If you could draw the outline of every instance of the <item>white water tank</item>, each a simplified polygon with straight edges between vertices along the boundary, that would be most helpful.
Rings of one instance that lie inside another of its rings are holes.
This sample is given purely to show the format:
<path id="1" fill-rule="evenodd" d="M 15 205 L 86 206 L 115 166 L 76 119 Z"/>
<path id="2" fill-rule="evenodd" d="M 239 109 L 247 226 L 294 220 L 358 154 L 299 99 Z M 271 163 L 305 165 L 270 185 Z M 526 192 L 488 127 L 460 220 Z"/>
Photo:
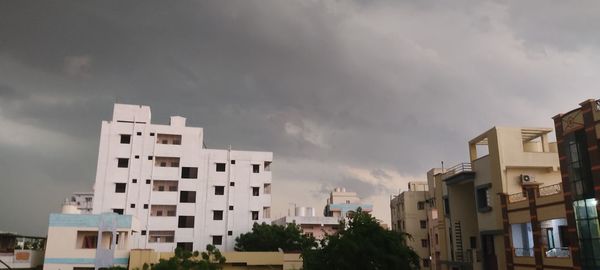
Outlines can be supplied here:
<path id="1" fill-rule="evenodd" d="M 308 217 L 316 216 L 315 215 L 315 209 L 312 207 L 306 207 L 302 206 L 300 207 L 296 207 L 295 210 L 295 216 Z"/>
<path id="2" fill-rule="evenodd" d="M 78 209 L 76 205 L 68 203 L 64 203 L 66 204 L 63 204 L 61 213 L 66 214 L 81 214 L 81 211 Z"/>

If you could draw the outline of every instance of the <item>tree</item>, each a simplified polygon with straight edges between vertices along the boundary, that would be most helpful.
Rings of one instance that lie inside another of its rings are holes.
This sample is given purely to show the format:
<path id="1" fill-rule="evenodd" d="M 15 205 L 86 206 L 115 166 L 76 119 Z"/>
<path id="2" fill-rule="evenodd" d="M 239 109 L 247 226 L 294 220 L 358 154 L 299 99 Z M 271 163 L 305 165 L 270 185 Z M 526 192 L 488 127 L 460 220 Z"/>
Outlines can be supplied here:
<path id="1" fill-rule="evenodd" d="M 333 235 L 330 235 L 321 241 L 321 247 L 311 250 L 306 250 L 302 253 L 304 270 L 330 270 L 341 269 L 346 270 L 359 269 L 363 270 L 396 269 L 419 269 L 419 256 L 406 244 L 407 234 L 387 230 L 382 228 L 377 220 L 368 213 L 364 212 L 359 208 L 349 219 L 346 225 L 344 221 L 339 232 Z"/>
<path id="2" fill-rule="evenodd" d="M 206 252 L 199 253 L 198 251 L 191 252 L 178 248 L 174 251 L 176 255 L 167 260 L 161 259 L 157 264 L 152 267 L 152 270 L 214 270 L 221 269 L 226 260 L 222 255 L 219 250 L 212 245 L 207 245 Z"/>
<path id="3" fill-rule="evenodd" d="M 301 251 L 313 248 L 317 246 L 317 242 L 313 236 L 304 235 L 301 230 L 300 227 L 295 224 L 287 224 L 286 226 L 274 225 L 269 225 L 263 222 L 262 224 L 255 223 L 253 226 L 252 231 L 241 235 L 236 238 L 235 251 L 277 251 L 280 249 L 286 252 Z"/>

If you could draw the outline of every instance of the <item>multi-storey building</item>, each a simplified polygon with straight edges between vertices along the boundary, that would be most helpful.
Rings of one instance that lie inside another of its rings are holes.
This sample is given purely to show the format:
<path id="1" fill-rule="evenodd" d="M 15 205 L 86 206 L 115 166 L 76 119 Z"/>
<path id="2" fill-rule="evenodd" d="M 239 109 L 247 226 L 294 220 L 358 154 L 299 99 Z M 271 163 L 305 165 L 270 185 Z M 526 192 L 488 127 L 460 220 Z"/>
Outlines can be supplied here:
<path id="1" fill-rule="evenodd" d="M 561 203 L 556 194 L 563 192 L 556 184 L 560 183 L 560 171 L 556 143 L 549 143 L 547 136 L 553 130 L 546 128 L 529 128 L 495 127 L 469 141 L 470 162 L 460 164 L 437 173 L 431 173 L 435 187 L 435 203 L 438 208 L 438 226 L 445 226 L 437 229 L 439 243 L 445 242 L 446 248 L 439 246 L 439 257 L 434 255 L 436 269 L 535 269 L 536 265 L 548 268 L 553 267 L 568 267 L 570 263 L 569 252 L 565 251 L 561 231 L 565 221 L 565 211 L 557 211 L 556 205 Z M 567 257 L 566 261 L 562 259 L 554 260 L 555 257 Z"/>
<path id="2" fill-rule="evenodd" d="M 345 191 L 347 189 L 338 187 L 333 190 L 327 199 L 326 207 L 325 205 L 324 210 L 324 216 L 329 217 L 345 218 L 349 212 L 356 211 L 359 207 L 364 212 L 372 213 L 372 204 L 366 203 L 362 203 L 356 192 Z"/>
<path id="3" fill-rule="evenodd" d="M 430 257 L 428 227 L 428 214 L 426 208 L 428 193 L 428 186 L 426 182 L 408 182 L 408 190 L 402 192 L 398 195 L 392 198 L 390 204 L 391 212 L 392 230 L 406 233 L 410 235 L 411 239 L 407 242 L 418 255 L 421 259 L 421 269 L 429 269 L 430 265 Z"/>
<path id="4" fill-rule="evenodd" d="M 169 125 L 152 124 L 150 108 L 146 106 L 115 104 L 112 120 L 102 122 L 93 205 L 93 214 L 108 212 L 131 215 L 139 219 L 141 230 L 140 236 L 134 239 L 136 246 L 162 251 L 171 251 L 177 247 L 193 250 L 203 250 L 207 244 L 213 244 L 223 251 L 233 250 L 235 238 L 242 233 L 248 232 L 255 222 L 270 222 L 271 196 L 271 165 L 273 156 L 271 152 L 259 152 L 206 149 L 203 145 L 203 128 L 187 127 L 185 117 L 172 116 Z"/>
<path id="5" fill-rule="evenodd" d="M 574 266 L 583 269 L 600 269 L 600 222 L 598 212 L 600 212 L 600 167 L 600 100 L 591 99 L 580 103 L 580 107 L 564 114 L 559 114 L 554 117 L 562 176 L 562 187 L 564 191 L 564 205 L 568 222 L 568 238 L 573 255 Z"/>
<path id="6" fill-rule="evenodd" d="M 441 177 L 443 174 L 444 170 L 440 168 L 433 168 L 427 172 L 427 181 L 428 187 L 426 208 L 428 223 L 427 221 L 429 241 L 430 267 L 432 269 L 441 269 L 439 262 L 442 260 L 447 260 L 449 252 L 447 242 L 448 241 L 447 237 L 445 221 L 446 221 L 446 215 L 444 212 L 444 205 L 443 194 L 447 194 L 446 186 L 443 183 Z"/>

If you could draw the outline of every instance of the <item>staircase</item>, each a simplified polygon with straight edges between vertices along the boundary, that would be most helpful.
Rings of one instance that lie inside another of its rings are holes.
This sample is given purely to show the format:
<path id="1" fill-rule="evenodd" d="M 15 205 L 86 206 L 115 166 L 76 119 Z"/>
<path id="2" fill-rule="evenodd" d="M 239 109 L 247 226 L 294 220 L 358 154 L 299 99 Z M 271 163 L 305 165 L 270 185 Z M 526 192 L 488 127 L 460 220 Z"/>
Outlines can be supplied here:
<path id="1" fill-rule="evenodd" d="M 455 240 L 456 250 L 456 260 L 460 262 L 464 261 L 463 249 L 462 232 L 460 221 L 456 221 L 454 225 Z"/>

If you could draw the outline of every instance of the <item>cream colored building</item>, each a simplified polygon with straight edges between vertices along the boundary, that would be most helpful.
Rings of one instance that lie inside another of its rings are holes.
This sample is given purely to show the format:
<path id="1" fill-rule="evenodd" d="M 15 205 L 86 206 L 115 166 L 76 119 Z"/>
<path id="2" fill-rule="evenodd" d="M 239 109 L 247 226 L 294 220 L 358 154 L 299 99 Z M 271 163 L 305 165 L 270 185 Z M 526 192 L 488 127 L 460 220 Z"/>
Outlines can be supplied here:
<path id="1" fill-rule="evenodd" d="M 371 213 L 373 208 L 372 204 L 362 203 L 356 192 L 347 191 L 345 188 L 337 187 L 329 194 L 326 205 L 324 209 L 324 216 L 328 217 L 345 218 L 348 212 L 352 212 L 357 210 L 359 207 L 364 212 Z"/>
<path id="2" fill-rule="evenodd" d="M 256 270 L 269 269 L 292 270 L 302 269 L 302 260 L 299 253 L 267 252 L 223 252 L 222 254 L 226 259 L 225 266 L 224 264 L 222 270 Z M 160 259 L 168 259 L 175 255 L 173 252 L 158 252 L 148 249 L 137 249 L 131 251 L 129 270 L 142 270 L 144 264 L 152 265 L 158 263 Z"/>
<path id="3" fill-rule="evenodd" d="M 431 260 L 430 257 L 428 227 L 428 214 L 426 208 L 428 193 L 428 184 L 425 182 L 408 182 L 408 190 L 402 192 L 398 195 L 393 197 L 390 202 L 392 227 L 392 231 L 398 231 L 407 233 L 411 235 L 411 239 L 408 241 L 408 245 L 414 249 L 421 259 L 421 269 L 429 269 Z"/>
<path id="4" fill-rule="evenodd" d="M 548 142 L 548 135 L 553 129 L 547 128 L 494 127 L 469 141 L 470 162 L 459 164 L 448 169 L 440 175 L 441 181 L 435 181 L 438 185 L 436 189 L 436 202 L 444 208 L 443 216 L 438 217 L 445 228 L 438 233 L 447 232 L 443 238 L 447 239 L 447 257 L 440 255 L 440 269 L 508 269 L 506 249 L 517 255 L 528 254 L 534 248 L 525 236 L 528 230 L 527 223 L 520 227 L 526 233 L 519 237 L 513 237 L 508 246 L 505 245 L 505 231 L 502 207 L 499 194 L 524 194 L 524 183 L 534 182 L 539 185 L 548 186 L 560 183 L 561 179 L 556 144 Z M 512 229 L 507 234 L 516 234 Z M 440 246 L 440 253 L 445 249 Z"/>

